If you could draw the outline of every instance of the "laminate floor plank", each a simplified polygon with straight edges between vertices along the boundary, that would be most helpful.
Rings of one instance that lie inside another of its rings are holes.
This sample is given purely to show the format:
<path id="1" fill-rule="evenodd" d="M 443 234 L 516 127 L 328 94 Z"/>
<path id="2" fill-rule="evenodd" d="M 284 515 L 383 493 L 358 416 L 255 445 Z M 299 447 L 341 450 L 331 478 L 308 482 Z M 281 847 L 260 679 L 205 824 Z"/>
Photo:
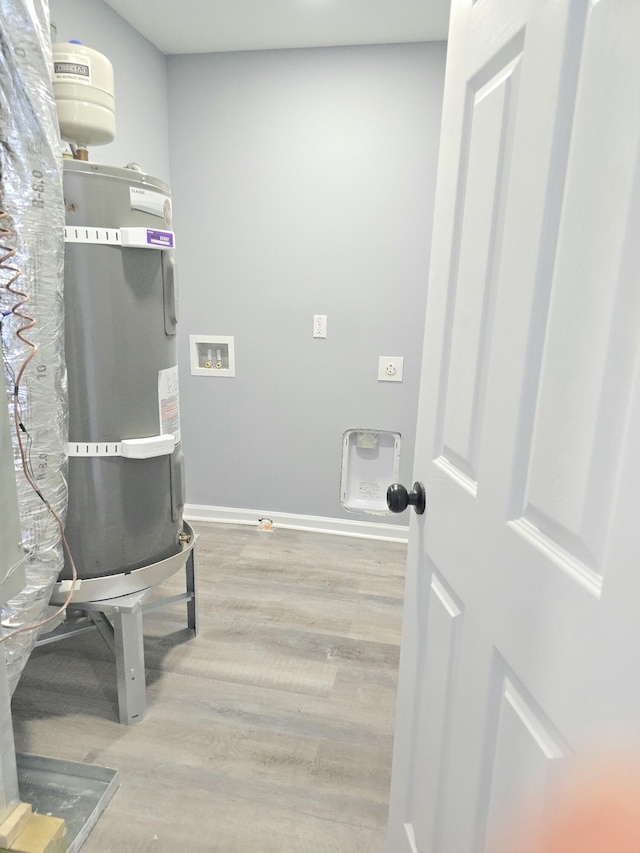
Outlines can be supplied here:
<path id="1" fill-rule="evenodd" d="M 148 612 L 144 618 L 148 710 L 144 721 L 130 728 L 117 723 L 117 694 L 113 656 L 97 634 L 81 635 L 34 651 L 12 700 L 17 750 L 118 767 L 122 785 L 83 848 L 86 853 L 202 853 L 383 853 L 386 830 L 406 549 L 399 544 L 277 529 L 270 534 L 246 527 L 198 523 L 197 549 L 200 621 L 197 639 L 187 629 L 184 604 Z M 184 576 L 180 572 L 154 591 L 153 598 L 183 590 Z"/>

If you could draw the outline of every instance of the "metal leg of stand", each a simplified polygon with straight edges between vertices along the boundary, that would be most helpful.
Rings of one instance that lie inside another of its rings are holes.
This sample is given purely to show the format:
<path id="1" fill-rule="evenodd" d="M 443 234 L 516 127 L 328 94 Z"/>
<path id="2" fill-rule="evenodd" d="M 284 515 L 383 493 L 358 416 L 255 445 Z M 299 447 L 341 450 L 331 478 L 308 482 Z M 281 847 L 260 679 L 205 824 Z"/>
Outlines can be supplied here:
<path id="1" fill-rule="evenodd" d="M 138 722 L 144 717 L 146 710 L 146 691 L 143 634 L 142 609 L 140 602 L 130 609 L 115 608 L 112 615 L 114 631 L 115 652 L 119 713 L 120 723 L 129 725 Z"/>
<path id="2" fill-rule="evenodd" d="M 104 613 L 95 611 L 97 612 L 89 612 L 88 615 L 94 626 L 112 653 L 115 655 L 115 650 L 114 629 L 112 624 Z"/>
<path id="3" fill-rule="evenodd" d="M 107 599 L 70 603 L 68 613 L 75 618 L 68 624 L 61 625 L 47 635 L 40 637 L 38 645 L 57 641 L 76 633 L 96 629 L 114 654 L 116 665 L 119 717 L 121 724 L 131 725 L 143 719 L 146 712 L 146 689 L 143 634 L 143 610 L 151 610 L 187 600 L 187 626 L 197 634 L 198 627 L 198 606 L 197 571 L 194 546 L 185 562 L 186 588 L 184 593 L 144 603 L 151 592 L 151 587 L 138 591 Z"/>
<path id="4" fill-rule="evenodd" d="M 198 631 L 198 605 L 197 582 L 197 570 L 195 558 L 195 547 L 190 553 L 185 566 L 186 574 L 186 591 L 188 595 L 187 604 L 187 614 L 188 628 L 192 629 L 197 637 Z"/>

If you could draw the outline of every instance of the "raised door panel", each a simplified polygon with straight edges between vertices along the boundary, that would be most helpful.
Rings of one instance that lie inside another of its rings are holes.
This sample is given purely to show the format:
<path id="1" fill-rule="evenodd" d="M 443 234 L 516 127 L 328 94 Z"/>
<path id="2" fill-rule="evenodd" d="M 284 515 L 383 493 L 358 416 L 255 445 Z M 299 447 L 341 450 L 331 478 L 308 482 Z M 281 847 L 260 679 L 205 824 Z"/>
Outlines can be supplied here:
<path id="1" fill-rule="evenodd" d="M 626 433 L 635 359 L 638 347 L 637 319 L 640 314 L 640 287 L 632 286 L 625 260 L 638 237 L 628 226 L 638 218 L 630 208 L 637 205 L 638 156 L 637 141 L 640 134 L 640 88 L 630 103 L 624 82 L 639 50 L 633 27 L 621 28 L 613 2 L 595 4 L 588 15 L 578 86 L 555 265 L 550 276 L 550 295 L 544 321 L 539 323 L 533 349 L 542 353 L 536 384 L 529 386 L 531 425 L 522 431 L 519 449 L 521 477 L 514 477 L 512 504 L 517 527 L 563 567 L 599 594 L 614 514 L 620 457 Z M 616 39 L 616 56 L 603 61 L 603 46 Z"/>
<path id="2" fill-rule="evenodd" d="M 515 492 L 520 488 L 520 501 L 528 473 L 527 447 L 531 441 L 550 296 L 565 195 L 565 176 L 571 139 L 575 96 L 580 70 L 589 0 L 575 0 L 571 3 L 531 4 L 529 18 L 523 26 L 523 47 L 518 109 L 515 124 L 501 250 L 500 267 L 497 274 L 494 321 L 486 384 L 484 428 L 478 463 L 478 498 L 484 507 L 507 522 L 523 513 Z"/>
<path id="3" fill-rule="evenodd" d="M 446 765 L 452 715 L 452 703 L 457 673 L 457 655 L 463 620 L 463 606 L 432 566 L 431 581 L 428 600 L 424 654 L 418 658 L 417 684 L 419 688 L 416 698 L 411 726 L 411 740 L 414 745 L 414 757 L 430 755 L 428 763 L 413 759 L 411 763 L 407 789 L 405 824 L 405 849 L 414 853 L 427 853 L 437 849 L 437 817 L 441 804 L 441 793 L 444 787 L 443 770 Z"/>
<path id="4" fill-rule="evenodd" d="M 482 430 L 486 375 L 493 320 L 495 280 L 499 259 L 499 243 L 508 175 L 514 119 L 517 103 L 522 40 L 519 36 L 501 53 L 500 60 L 481 70 L 469 85 L 462 145 L 460 212 L 461 226 L 453 245 L 449 298 L 454 305 L 451 330 L 448 336 L 448 351 L 442 352 L 443 378 L 447 389 L 442 428 L 442 461 L 474 492 L 477 484 L 477 469 Z"/>
<path id="5" fill-rule="evenodd" d="M 483 775 L 488 782 L 483 788 L 479 799 L 475 835 L 474 853 L 481 853 L 487 844 L 495 843 L 508 832 L 510 820 L 525 808 L 529 819 L 537 820 L 548 803 L 547 794 L 560 761 L 570 755 L 570 750 L 553 724 L 502 659 L 496 654 L 495 677 L 486 723 Z"/>

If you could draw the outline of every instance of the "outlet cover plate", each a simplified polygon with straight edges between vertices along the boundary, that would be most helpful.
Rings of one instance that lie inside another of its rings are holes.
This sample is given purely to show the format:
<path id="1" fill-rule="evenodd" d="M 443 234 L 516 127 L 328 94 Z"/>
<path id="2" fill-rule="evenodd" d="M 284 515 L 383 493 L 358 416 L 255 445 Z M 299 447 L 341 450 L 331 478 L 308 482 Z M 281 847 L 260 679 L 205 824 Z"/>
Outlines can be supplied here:
<path id="1" fill-rule="evenodd" d="M 403 378 L 403 369 L 404 357 L 395 357 L 379 356 L 378 381 L 402 382 Z"/>
<path id="2" fill-rule="evenodd" d="M 314 315 L 313 334 L 313 338 L 327 339 L 327 315 Z"/>

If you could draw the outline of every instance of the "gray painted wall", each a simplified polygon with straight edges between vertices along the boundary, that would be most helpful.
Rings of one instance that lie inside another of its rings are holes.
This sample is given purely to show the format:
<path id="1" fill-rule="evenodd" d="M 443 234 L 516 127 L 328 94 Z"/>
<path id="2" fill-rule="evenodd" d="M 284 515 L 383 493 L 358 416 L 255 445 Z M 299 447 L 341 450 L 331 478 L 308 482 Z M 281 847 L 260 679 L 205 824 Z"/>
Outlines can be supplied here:
<path id="1" fill-rule="evenodd" d="M 170 149 L 181 290 L 180 360 L 183 435 L 187 466 L 187 498 L 190 503 L 375 521 L 343 512 L 339 502 L 341 434 L 352 427 L 398 430 L 403 436 L 401 481 L 412 483 L 413 450 L 446 46 L 432 43 L 183 56 L 169 57 Z M 190 376 L 188 334 L 235 335 L 236 379 Z M 405 356 L 405 378 L 402 384 L 377 382 L 379 355 Z M 328 314 L 328 339 L 312 339 L 312 316 Z"/>
<path id="2" fill-rule="evenodd" d="M 102 0 L 50 0 L 51 21 L 57 25 L 57 41 L 76 39 L 106 55 L 114 66 L 116 109 L 116 138 L 113 143 L 90 149 L 90 158 L 93 162 L 121 167 L 132 161 L 138 162 L 145 172 L 169 182 L 169 160 L 167 84 L 167 58 L 153 45 L 127 23 Z"/>

